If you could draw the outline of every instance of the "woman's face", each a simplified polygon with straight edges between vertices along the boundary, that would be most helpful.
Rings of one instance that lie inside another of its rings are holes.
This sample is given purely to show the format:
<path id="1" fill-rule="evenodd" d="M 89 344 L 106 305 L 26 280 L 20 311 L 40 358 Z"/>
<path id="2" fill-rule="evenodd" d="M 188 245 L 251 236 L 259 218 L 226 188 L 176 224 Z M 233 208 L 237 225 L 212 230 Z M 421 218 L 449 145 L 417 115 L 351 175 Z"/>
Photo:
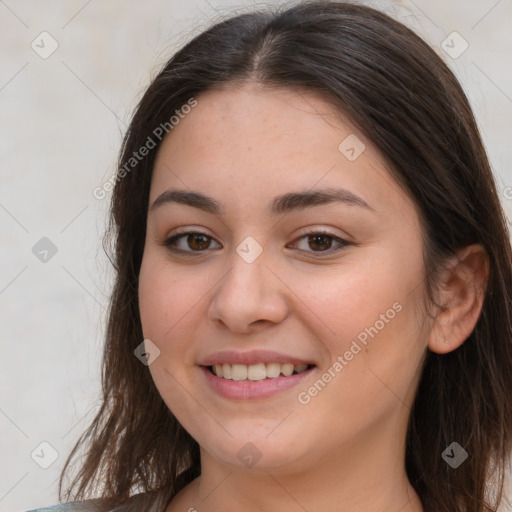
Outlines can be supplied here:
<path id="1" fill-rule="evenodd" d="M 202 455 L 223 464 L 261 468 L 308 468 L 330 456 L 372 457 L 389 447 L 402 449 L 420 364 L 426 348 L 429 323 L 423 312 L 424 276 L 420 223 L 413 203 L 390 176 L 370 142 L 315 93 L 273 90 L 252 84 L 207 92 L 197 97 L 197 105 L 174 127 L 159 149 L 151 185 L 146 241 L 139 282 L 140 311 L 144 337 L 161 351 L 149 367 L 156 386 L 171 411 L 202 447 Z"/>

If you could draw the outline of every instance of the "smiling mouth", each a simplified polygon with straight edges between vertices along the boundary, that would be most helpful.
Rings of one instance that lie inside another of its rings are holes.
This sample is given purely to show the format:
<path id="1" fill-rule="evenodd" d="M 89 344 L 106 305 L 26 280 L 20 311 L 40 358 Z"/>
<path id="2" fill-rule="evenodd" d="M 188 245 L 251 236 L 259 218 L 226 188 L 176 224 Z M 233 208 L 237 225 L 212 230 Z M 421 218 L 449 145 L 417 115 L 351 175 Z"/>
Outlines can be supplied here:
<path id="1" fill-rule="evenodd" d="M 252 365 L 234 364 L 225 364 L 216 364 L 208 367 L 210 372 L 220 378 L 237 381 L 242 381 L 246 380 L 253 381 L 257 381 L 281 377 L 288 377 L 294 374 L 299 374 L 314 367 L 316 365 L 306 364 L 294 365 L 290 363 L 280 364 L 282 363 L 260 363 Z"/>

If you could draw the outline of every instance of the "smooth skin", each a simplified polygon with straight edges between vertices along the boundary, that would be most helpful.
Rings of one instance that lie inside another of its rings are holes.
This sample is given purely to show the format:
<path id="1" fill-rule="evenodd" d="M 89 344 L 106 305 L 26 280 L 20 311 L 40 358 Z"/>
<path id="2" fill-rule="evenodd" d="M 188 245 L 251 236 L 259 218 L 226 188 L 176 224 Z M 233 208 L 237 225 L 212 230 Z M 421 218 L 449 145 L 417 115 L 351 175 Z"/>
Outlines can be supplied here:
<path id="1" fill-rule="evenodd" d="M 406 428 L 426 349 L 445 354 L 459 347 L 471 333 L 479 316 L 488 269 L 485 253 L 479 244 L 465 248 L 449 262 L 438 297 L 449 308 L 434 310 L 435 321 L 425 311 L 425 274 L 419 218 L 414 204 L 387 172 L 380 154 L 335 108 L 314 92 L 289 89 L 271 89 L 249 81 L 198 95 L 198 105 L 168 134 L 158 152 L 151 186 L 146 238 L 139 285 L 140 313 L 145 338 L 150 340 L 162 351 L 149 368 L 159 392 L 174 415 L 200 445 L 202 474 L 173 499 L 166 511 L 225 511 L 422 512 L 419 498 L 407 479 L 404 464 Z M 314 362 L 316 368 L 296 386 L 265 399 L 235 400 L 222 397 L 210 388 L 199 365 L 204 358 L 224 348 L 242 352 L 259 349 L 273 350 Z M 356 336 L 371 326 L 396 302 L 402 308 L 333 379 L 304 406 L 298 399 L 349 349 Z M 293 192 L 309 192 L 327 188 L 343 188 L 365 201 L 370 208 L 338 201 L 274 214 L 268 208 L 274 197 Z M 212 214 L 187 204 L 168 201 L 152 208 L 155 199 L 169 189 L 201 193 L 220 203 L 223 214 Z M 352 162 L 337 147 L 351 133 L 364 143 L 366 149 Z M 254 262 L 248 264 L 235 250 L 250 235 L 264 250 Z M 250 441 L 262 456 L 254 467 L 247 467 L 236 453 Z M 164 242 L 175 235 L 200 231 L 205 237 L 182 236 L 167 247 Z M 326 230 L 327 237 L 307 237 Z"/>

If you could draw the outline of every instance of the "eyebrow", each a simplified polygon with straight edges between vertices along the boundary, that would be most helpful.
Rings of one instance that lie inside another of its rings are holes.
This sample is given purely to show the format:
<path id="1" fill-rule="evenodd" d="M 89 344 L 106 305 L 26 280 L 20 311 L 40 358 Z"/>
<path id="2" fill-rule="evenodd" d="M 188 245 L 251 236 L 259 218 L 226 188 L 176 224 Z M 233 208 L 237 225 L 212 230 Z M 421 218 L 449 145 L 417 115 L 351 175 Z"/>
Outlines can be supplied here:
<path id="1" fill-rule="evenodd" d="M 335 188 L 322 189 L 299 192 L 292 192 L 277 196 L 272 200 L 268 208 L 269 212 L 275 215 L 296 210 L 299 210 L 321 205 L 336 203 L 341 203 L 350 206 L 358 206 L 376 213 L 376 211 L 364 200 L 360 197 L 345 189 Z M 176 203 L 190 206 L 215 215 L 223 215 L 224 213 L 222 206 L 217 200 L 197 192 L 182 190 L 167 190 L 158 196 L 148 210 L 152 211 L 165 204 L 172 203 Z"/>

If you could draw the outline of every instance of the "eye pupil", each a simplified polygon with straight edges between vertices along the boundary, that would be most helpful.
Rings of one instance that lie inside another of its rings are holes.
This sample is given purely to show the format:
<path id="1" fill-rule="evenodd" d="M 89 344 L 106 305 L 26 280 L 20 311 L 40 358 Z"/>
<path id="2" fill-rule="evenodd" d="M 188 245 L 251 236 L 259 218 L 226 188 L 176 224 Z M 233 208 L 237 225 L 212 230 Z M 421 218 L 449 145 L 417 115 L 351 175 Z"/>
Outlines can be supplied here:
<path id="1" fill-rule="evenodd" d="M 321 251 L 322 250 L 329 249 L 332 245 L 332 239 L 329 235 L 321 234 L 316 234 L 314 235 L 310 235 L 308 238 L 308 242 L 311 246 L 313 249 L 315 245 L 320 246 Z"/>
<path id="2" fill-rule="evenodd" d="M 200 250 L 208 248 L 209 243 L 209 239 L 210 238 L 205 235 L 197 233 L 193 234 L 188 235 L 188 240 L 187 240 L 189 247 L 195 250 Z"/>

